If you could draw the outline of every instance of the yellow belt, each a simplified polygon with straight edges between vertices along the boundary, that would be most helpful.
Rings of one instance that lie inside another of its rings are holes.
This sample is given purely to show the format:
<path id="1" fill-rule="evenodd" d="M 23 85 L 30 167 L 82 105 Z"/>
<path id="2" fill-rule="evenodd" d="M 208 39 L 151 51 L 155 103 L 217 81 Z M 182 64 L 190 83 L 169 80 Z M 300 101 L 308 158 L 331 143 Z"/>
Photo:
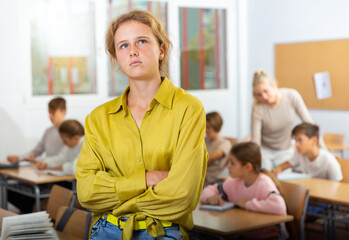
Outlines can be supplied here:
<path id="1" fill-rule="evenodd" d="M 124 219 L 121 217 L 117 217 L 109 213 L 108 213 L 106 221 L 107 221 L 117 226 L 121 229 L 123 229 L 126 223 L 125 219 Z M 145 220 L 138 220 L 137 222 L 136 220 L 135 229 L 133 230 L 137 230 L 146 229 L 146 224 Z M 168 227 L 172 226 L 172 223 L 167 221 L 160 221 L 163 227 Z M 103 216 L 103 219 L 105 219 L 105 216 Z"/>

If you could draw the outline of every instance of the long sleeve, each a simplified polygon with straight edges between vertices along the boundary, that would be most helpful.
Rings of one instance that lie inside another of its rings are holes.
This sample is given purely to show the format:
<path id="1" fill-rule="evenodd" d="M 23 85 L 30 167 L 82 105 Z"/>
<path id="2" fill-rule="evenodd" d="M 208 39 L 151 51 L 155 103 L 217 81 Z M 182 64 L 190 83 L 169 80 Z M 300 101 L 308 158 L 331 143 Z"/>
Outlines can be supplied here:
<path id="1" fill-rule="evenodd" d="M 246 202 L 245 208 L 252 211 L 259 212 L 274 214 L 276 214 L 280 215 L 285 214 L 286 210 L 286 206 L 283 198 L 277 193 L 271 193 L 267 198 L 262 200 L 258 200 L 257 198 L 254 198 Z"/>
<path id="2" fill-rule="evenodd" d="M 261 141 L 262 135 L 261 137 L 262 131 L 262 119 L 260 114 L 256 106 L 253 106 L 252 110 L 251 123 L 251 140 L 259 145 L 261 145 Z"/>
<path id="3" fill-rule="evenodd" d="M 217 184 L 212 184 L 214 185 L 209 185 L 203 189 L 200 199 L 201 202 L 206 203 L 207 203 L 208 198 L 213 197 L 211 196 L 219 195 L 219 193 L 218 189 Z"/>
<path id="4" fill-rule="evenodd" d="M 103 145 L 99 144 L 99 132 L 102 131 L 95 128 L 96 123 L 90 115 L 86 117 L 85 126 L 85 137 L 84 141 L 77 164 L 76 176 L 78 180 L 77 189 L 78 191 L 80 203 L 86 208 L 95 212 L 106 212 L 118 207 L 122 202 L 140 194 L 146 190 L 145 175 L 145 169 L 137 169 L 132 173 L 125 176 L 120 176 L 116 177 L 113 173 L 107 171 L 106 162 L 113 161 L 113 157 L 107 149 Z M 82 182 L 78 179 L 83 179 Z"/>
<path id="5" fill-rule="evenodd" d="M 313 123 L 313 121 L 307 108 L 300 94 L 295 90 L 292 91 L 294 91 L 293 98 L 293 102 L 295 110 L 297 114 L 302 121 L 303 122 Z"/>
<path id="6" fill-rule="evenodd" d="M 76 168 L 77 158 L 73 161 L 63 163 L 62 167 L 62 171 L 67 174 L 70 175 L 75 175 Z"/>
<path id="7" fill-rule="evenodd" d="M 43 162 L 47 163 L 48 168 L 53 168 L 59 166 L 60 166 L 65 162 L 67 161 L 69 152 L 69 148 L 66 146 L 64 146 L 58 154 L 54 156 L 47 157 L 42 159 L 42 163 Z"/>
<path id="8" fill-rule="evenodd" d="M 167 219 L 171 221 L 187 215 L 195 209 L 198 202 L 203 185 L 207 164 L 207 154 L 204 140 L 205 128 L 205 113 L 203 107 L 198 108 L 189 106 L 184 116 L 182 126 L 180 130 L 178 141 L 178 145 L 173 155 L 171 168 L 168 177 L 153 188 L 148 188 L 146 192 L 137 200 L 137 205 L 141 211 L 145 213 L 163 220 Z M 158 206 L 162 206 L 160 209 Z"/>

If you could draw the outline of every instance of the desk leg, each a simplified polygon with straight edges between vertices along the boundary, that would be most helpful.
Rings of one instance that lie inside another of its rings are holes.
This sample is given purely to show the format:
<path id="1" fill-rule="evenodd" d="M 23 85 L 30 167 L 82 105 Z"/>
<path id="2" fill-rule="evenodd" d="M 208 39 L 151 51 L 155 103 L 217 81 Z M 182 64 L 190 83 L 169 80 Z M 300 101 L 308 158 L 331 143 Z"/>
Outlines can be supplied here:
<path id="1" fill-rule="evenodd" d="M 35 193 L 35 197 L 36 211 L 39 212 L 40 210 L 40 190 L 38 185 L 33 185 L 33 186 Z"/>
<path id="2" fill-rule="evenodd" d="M 5 177 L 1 175 L 0 176 L 0 186 L 1 190 L 0 188 L 1 196 L 1 208 L 6 209 L 7 209 L 7 192 L 6 177 Z"/>

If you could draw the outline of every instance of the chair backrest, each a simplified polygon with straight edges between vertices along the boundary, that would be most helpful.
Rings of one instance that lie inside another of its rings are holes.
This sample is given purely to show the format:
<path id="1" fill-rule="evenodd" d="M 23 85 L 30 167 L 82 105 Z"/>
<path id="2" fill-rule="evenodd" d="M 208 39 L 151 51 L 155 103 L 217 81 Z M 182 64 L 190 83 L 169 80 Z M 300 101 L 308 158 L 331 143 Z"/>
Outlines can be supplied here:
<path id="1" fill-rule="evenodd" d="M 283 190 L 283 196 L 287 205 L 287 210 L 288 214 L 293 215 L 295 220 L 300 220 L 305 216 L 306 212 L 306 208 L 308 203 L 309 195 L 309 189 L 303 186 L 283 181 L 280 181 L 281 186 Z"/>
<path id="2" fill-rule="evenodd" d="M 325 143 L 325 145 L 343 145 L 344 143 L 344 134 L 338 134 L 328 133 L 324 133 L 323 139 Z"/>
<path id="3" fill-rule="evenodd" d="M 62 187 L 58 185 L 53 185 L 48 202 L 47 207 L 47 211 L 51 219 L 55 222 L 57 214 L 59 207 L 64 206 L 69 207 L 71 203 L 73 195 L 73 192 L 69 189 Z"/>
<path id="4" fill-rule="evenodd" d="M 343 178 L 341 182 L 349 183 L 349 159 L 347 159 L 337 158 L 338 161 L 341 167 L 341 171 L 342 171 Z"/>
<path id="5" fill-rule="evenodd" d="M 309 194 L 310 190 L 303 186 L 292 183 L 290 183 L 283 181 L 279 181 L 283 192 L 283 196 L 285 200 L 287 207 L 287 213 L 294 216 L 294 221 L 287 224 L 288 230 L 292 239 L 305 239 L 304 224 L 305 217 L 309 199 Z"/>
<path id="6" fill-rule="evenodd" d="M 88 231 L 91 224 L 93 220 L 92 218 L 89 218 L 90 214 L 88 211 L 81 210 L 79 209 L 75 209 L 67 221 L 64 227 L 62 232 L 63 232 L 69 235 L 74 236 L 80 239 L 84 239 L 89 236 L 87 235 Z M 68 207 L 63 206 L 59 208 L 57 215 L 55 226 L 56 228 L 60 221 L 63 215 L 68 208 Z"/>
<path id="7" fill-rule="evenodd" d="M 4 217 L 13 216 L 18 215 L 18 214 L 4 209 L 0 208 L 0 232 L 1 234 L 2 225 L 2 221 Z"/>

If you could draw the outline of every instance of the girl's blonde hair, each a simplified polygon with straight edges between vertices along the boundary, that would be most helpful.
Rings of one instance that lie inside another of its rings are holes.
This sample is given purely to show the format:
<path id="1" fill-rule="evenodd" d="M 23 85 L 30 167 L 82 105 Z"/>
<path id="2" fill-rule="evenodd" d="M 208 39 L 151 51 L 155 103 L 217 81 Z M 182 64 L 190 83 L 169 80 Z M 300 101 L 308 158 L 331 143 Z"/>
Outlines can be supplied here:
<path id="1" fill-rule="evenodd" d="M 164 48 L 164 57 L 159 60 L 159 70 L 161 76 L 167 76 L 169 75 L 167 67 L 170 55 L 170 52 L 172 48 L 172 43 L 169 39 L 166 32 L 163 28 L 159 19 L 149 12 L 141 10 L 134 10 L 120 16 L 116 19 L 111 22 L 107 31 L 106 36 L 106 49 L 110 56 L 110 59 L 113 67 L 115 67 L 117 63 L 116 52 L 114 37 L 117 30 L 121 24 L 131 21 L 136 21 L 144 24 L 150 27 L 160 47 Z"/>

